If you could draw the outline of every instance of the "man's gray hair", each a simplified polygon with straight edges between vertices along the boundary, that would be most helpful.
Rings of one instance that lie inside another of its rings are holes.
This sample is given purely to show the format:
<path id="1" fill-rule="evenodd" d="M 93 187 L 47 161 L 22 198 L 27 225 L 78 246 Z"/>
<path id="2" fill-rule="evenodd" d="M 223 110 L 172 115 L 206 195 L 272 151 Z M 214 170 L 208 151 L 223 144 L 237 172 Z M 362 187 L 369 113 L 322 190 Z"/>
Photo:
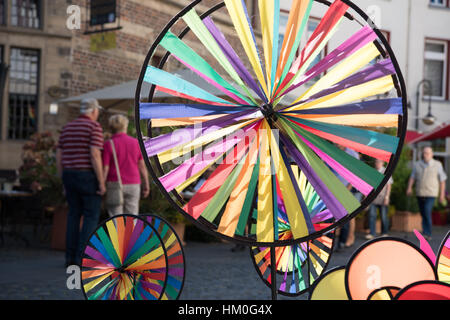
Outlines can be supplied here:
<path id="1" fill-rule="evenodd" d="M 87 114 L 91 113 L 96 109 L 102 110 L 103 109 L 99 104 L 97 100 L 98 99 L 92 98 L 82 99 L 80 106 L 80 113 L 83 114 Z"/>

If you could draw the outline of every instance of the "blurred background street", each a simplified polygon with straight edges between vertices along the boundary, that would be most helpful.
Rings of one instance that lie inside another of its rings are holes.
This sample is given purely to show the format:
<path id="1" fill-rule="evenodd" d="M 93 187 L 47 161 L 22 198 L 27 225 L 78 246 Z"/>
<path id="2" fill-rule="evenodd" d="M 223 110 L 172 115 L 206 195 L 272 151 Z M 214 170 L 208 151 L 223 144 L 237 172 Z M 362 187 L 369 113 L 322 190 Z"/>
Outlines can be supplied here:
<path id="1" fill-rule="evenodd" d="M 85 299 L 80 290 L 68 290 L 66 286 L 65 257 L 67 219 L 69 210 L 58 165 L 57 146 L 63 126 L 80 117 L 80 103 L 86 99 L 96 99 L 103 108 L 97 115 L 98 128 L 104 128 L 103 137 L 106 142 L 114 133 L 107 122 L 110 117 L 120 115 L 130 120 L 121 132 L 137 138 L 138 127 L 147 128 L 147 121 L 134 122 L 135 93 L 139 75 L 149 49 L 167 22 L 192 1 L 188 0 L 119 0 L 90 1 L 74 0 L 0 0 L 0 299 Z M 408 110 L 408 122 L 404 129 L 397 127 L 405 118 L 395 115 L 392 127 L 382 126 L 372 128 L 395 138 L 389 152 L 382 150 L 383 159 L 392 163 L 398 144 L 397 136 L 404 135 L 404 145 L 394 172 L 391 193 L 382 199 L 389 225 L 388 234 L 419 244 L 412 231 L 423 227 L 417 195 L 408 185 L 415 165 L 419 163 L 424 148 L 432 151 L 434 176 L 416 174 L 436 184 L 439 176 L 440 193 L 434 204 L 430 202 L 432 231 L 431 247 L 436 251 L 450 227 L 450 179 L 443 179 L 450 174 L 450 0 L 356 0 L 357 5 L 373 19 L 379 30 L 394 51 L 405 80 L 406 93 L 402 112 Z M 153 181 L 142 183 L 150 194 L 138 202 L 140 213 L 153 212 L 162 216 L 185 235 L 187 272 L 185 286 L 180 299 L 270 299 L 271 293 L 255 271 L 248 249 L 232 253 L 233 244 L 220 242 L 189 224 L 167 200 Z M 353 252 L 365 241 L 369 232 L 368 212 L 363 212 L 354 221 L 355 240 L 351 247 L 335 250 L 327 268 L 345 265 Z M 218 97 L 223 97 L 224 93 L 206 82 L 172 56 L 161 68 Z M 304 21 L 305 32 L 299 38 L 300 47 L 304 47 L 320 25 L 325 11 L 323 1 L 315 1 L 310 16 Z M 244 51 L 224 7 L 213 14 L 220 28 L 243 57 Z M 345 25 L 316 53 L 315 63 L 322 61 L 355 31 Z M 215 68 L 217 62 L 193 35 L 188 33 L 183 41 Z M 259 13 L 258 0 L 245 0 L 256 36 L 261 38 L 261 23 L 256 17 Z M 289 10 L 293 1 L 281 0 L 279 40 L 283 40 L 289 21 Z M 157 103 L 179 103 L 184 100 L 158 88 L 153 98 Z M 149 65 L 158 66 L 168 51 L 160 45 L 149 61 Z M 222 1 L 216 0 L 203 0 L 196 8 L 200 14 Z M 181 195 L 190 200 L 201 185 L 191 183 Z M 338 136 L 339 144 L 331 133 L 325 139 L 342 147 L 351 140 Z M 304 85 L 310 88 L 327 74 L 328 70 L 323 71 Z M 151 84 L 143 83 L 141 102 L 147 102 Z M 178 36 L 186 25 L 181 19 L 170 30 Z M 361 161 L 372 168 L 375 164 L 375 157 L 362 154 Z M 384 101 L 392 93 L 397 99 L 397 89 L 372 97 Z M 366 145 L 360 142 L 351 145 L 374 151 L 372 137 Z M 302 86 L 290 92 L 289 100 L 298 99 Z M 104 200 L 102 204 L 100 222 L 108 217 Z M 368 59 L 371 65 L 379 63 L 382 55 Z M 375 227 L 377 234 L 383 234 L 379 217 Z M 360 27 L 352 18 L 346 24 Z M 159 134 L 168 128 L 152 128 Z M 154 133 L 145 131 L 146 139 Z M 204 176 L 198 176 L 199 181 L 205 182 Z M 337 159 L 333 165 L 342 166 Z M 72 226 L 78 227 L 78 220 Z"/>

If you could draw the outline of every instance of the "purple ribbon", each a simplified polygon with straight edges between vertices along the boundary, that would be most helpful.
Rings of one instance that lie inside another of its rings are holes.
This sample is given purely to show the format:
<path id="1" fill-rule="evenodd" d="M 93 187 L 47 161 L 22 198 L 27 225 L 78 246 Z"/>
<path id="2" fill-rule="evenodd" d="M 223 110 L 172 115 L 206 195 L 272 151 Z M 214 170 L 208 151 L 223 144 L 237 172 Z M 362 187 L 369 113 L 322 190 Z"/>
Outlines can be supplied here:
<path id="1" fill-rule="evenodd" d="M 211 17 L 206 17 L 203 21 L 205 25 L 210 32 L 225 55 L 226 57 L 240 77 L 258 96 L 262 101 L 267 101 L 265 95 L 253 78 L 235 51 L 230 44 L 226 39 L 224 35 L 217 27 L 214 23 Z"/>
<path id="2" fill-rule="evenodd" d="M 243 110 L 255 110 L 255 107 L 235 106 L 215 106 L 204 104 L 189 104 L 167 103 L 140 103 L 140 119 L 163 119 L 174 118 L 197 117 L 208 116 L 212 115 L 233 114 L 239 113 Z"/>
<path id="3" fill-rule="evenodd" d="M 90 246 L 87 246 L 85 252 L 88 255 L 94 259 L 99 261 L 105 264 L 105 265 L 113 267 L 113 265 L 99 252 Z"/>
<path id="4" fill-rule="evenodd" d="M 201 136 L 220 129 L 247 118 L 256 111 L 254 110 L 247 110 L 234 114 L 228 115 L 204 122 L 200 127 L 194 126 L 176 130 L 173 132 L 156 137 L 145 141 L 144 143 L 148 156 L 150 157 L 175 147 L 193 140 Z"/>
<path id="5" fill-rule="evenodd" d="M 146 289 L 155 290 L 153 291 L 161 292 L 162 288 L 161 286 L 153 283 L 150 283 L 146 281 L 141 281 L 141 285 Z"/>
<path id="6" fill-rule="evenodd" d="M 184 274 L 184 269 L 182 268 L 176 268 L 170 267 L 168 273 L 169 275 L 173 276 L 182 277 Z"/>
<path id="7" fill-rule="evenodd" d="M 358 31 L 341 45 L 319 62 L 304 75 L 302 80 L 297 84 L 292 86 L 281 95 L 285 95 L 299 87 L 324 72 L 328 69 L 340 62 L 370 42 L 375 40 L 377 36 L 369 26 L 366 26 Z"/>
<path id="8" fill-rule="evenodd" d="M 344 105 L 336 107 L 320 108 L 310 109 L 294 110 L 285 113 L 305 114 L 324 115 L 341 115 L 364 114 L 396 114 L 403 115 L 403 109 L 402 98 L 392 98 L 390 99 L 384 99 L 367 101 Z"/>
<path id="9" fill-rule="evenodd" d="M 355 86 L 360 85 L 385 76 L 391 75 L 395 73 L 395 68 L 392 63 L 391 59 L 386 59 L 372 66 L 370 66 L 361 71 L 345 79 L 331 87 L 316 94 L 306 100 L 301 101 L 295 104 L 289 107 L 295 106 L 309 102 L 320 98 Z"/>
<path id="10" fill-rule="evenodd" d="M 339 220 L 347 215 L 347 212 L 343 205 L 339 202 L 314 171 L 307 161 L 297 148 L 293 145 L 291 141 L 287 138 L 280 132 L 280 138 L 281 140 L 288 150 L 290 155 L 299 167 L 304 173 L 308 180 L 314 188 L 319 196 L 323 200 L 327 207 L 336 219 Z"/>

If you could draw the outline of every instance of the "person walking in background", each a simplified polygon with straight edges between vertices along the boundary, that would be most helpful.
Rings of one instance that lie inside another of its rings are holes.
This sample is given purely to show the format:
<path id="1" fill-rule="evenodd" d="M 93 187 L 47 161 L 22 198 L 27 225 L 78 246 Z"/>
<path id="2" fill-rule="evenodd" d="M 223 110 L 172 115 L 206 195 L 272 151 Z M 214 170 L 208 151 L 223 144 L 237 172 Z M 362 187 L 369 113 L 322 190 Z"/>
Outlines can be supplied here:
<path id="1" fill-rule="evenodd" d="M 106 192 L 101 157 L 101 151 L 103 147 L 103 130 L 97 121 L 101 107 L 96 99 L 86 99 L 81 102 L 81 114 L 78 118 L 64 126 L 58 142 L 56 155 L 58 172 L 62 177 L 65 193 L 69 208 L 67 221 L 66 242 L 66 266 L 81 263 L 81 250 L 90 235 L 98 225 L 101 206 L 101 196 Z M 83 216 L 83 225 L 80 233 L 80 222 Z"/>
<path id="2" fill-rule="evenodd" d="M 109 118 L 109 126 L 113 134 L 112 138 L 105 142 L 103 157 L 104 174 L 106 186 L 106 207 L 110 216 L 125 214 L 139 214 L 139 204 L 141 189 L 141 177 L 143 182 L 142 191 L 142 195 L 144 198 L 148 197 L 150 190 L 149 180 L 147 170 L 140 149 L 137 139 L 131 137 L 126 134 L 129 122 L 128 118 L 122 115 L 114 115 Z"/>
<path id="3" fill-rule="evenodd" d="M 407 188 L 407 195 L 410 196 L 413 194 L 413 186 L 415 183 L 416 195 L 422 218 L 422 230 L 425 238 L 429 240 L 431 239 L 432 231 L 432 218 L 431 216 L 436 197 L 439 197 L 440 203 L 445 203 L 445 183 L 447 176 L 443 169 L 441 162 L 433 158 L 433 151 L 431 147 L 425 147 L 422 151 L 422 159 L 414 164 Z"/>
<path id="4" fill-rule="evenodd" d="M 365 236 L 367 240 L 373 239 L 376 235 L 377 210 L 381 211 L 380 212 L 382 227 L 382 236 L 387 236 L 389 230 L 388 209 L 393 181 L 392 177 L 390 177 L 387 183 L 382 190 L 374 200 L 369 208 L 369 225 L 370 233 Z M 375 167 L 380 173 L 384 174 L 386 169 L 384 166 L 384 161 L 377 159 L 375 162 Z"/>

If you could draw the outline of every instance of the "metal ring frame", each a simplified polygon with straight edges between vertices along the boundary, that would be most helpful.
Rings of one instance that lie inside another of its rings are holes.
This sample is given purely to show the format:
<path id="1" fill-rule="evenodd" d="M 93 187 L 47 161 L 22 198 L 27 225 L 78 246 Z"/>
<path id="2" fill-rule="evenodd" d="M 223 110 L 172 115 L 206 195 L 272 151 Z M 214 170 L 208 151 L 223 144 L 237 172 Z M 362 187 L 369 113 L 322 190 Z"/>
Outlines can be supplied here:
<path id="1" fill-rule="evenodd" d="M 178 201 L 183 202 L 180 195 L 175 191 L 167 192 L 164 188 L 159 180 L 157 173 L 162 174 L 162 169 L 156 156 L 154 158 L 156 165 L 156 171 L 152 166 L 146 153 L 140 123 L 139 106 L 141 89 L 147 66 L 163 37 L 178 20 L 203 0 L 195 0 L 178 13 L 163 29 L 151 47 L 144 61 L 136 88 L 135 99 L 135 118 L 137 135 L 142 153 L 146 164 L 154 181 L 167 199 L 175 209 L 186 217 L 202 230 L 212 235 L 228 241 L 250 246 L 264 246 L 273 247 L 291 245 L 314 239 L 332 230 L 345 224 L 362 212 L 375 198 L 382 190 L 392 174 L 398 162 L 404 143 L 407 126 L 407 100 L 406 87 L 403 76 L 396 58 L 393 51 L 385 37 L 375 25 L 368 15 L 350 0 L 341 0 L 363 18 L 371 27 L 382 43 L 382 47 L 375 39 L 375 43 L 382 56 L 386 56 L 386 51 L 393 63 L 396 73 L 392 77 L 398 96 L 402 98 L 402 103 L 403 115 L 399 115 L 397 134 L 399 141 L 397 150 L 395 154 L 391 156 L 391 160 L 386 169 L 384 178 L 376 190 L 372 191 L 370 195 L 363 200 L 360 207 L 346 217 L 336 222 L 329 227 L 320 231 L 302 238 L 291 240 L 268 242 L 259 242 L 250 240 L 245 237 L 229 237 L 215 231 L 210 228 L 211 224 L 205 220 L 196 220 L 186 213 L 175 201 L 170 194 L 176 197 Z M 226 5 L 223 1 L 200 16 L 202 20 Z M 167 52 L 158 67 L 162 69 L 171 53 Z M 152 84 L 149 94 L 149 102 L 152 102 L 156 86 Z M 187 26 L 179 36 L 180 40 L 191 30 Z M 332 5 L 329 1 L 323 0 L 313 0 L 317 2 L 328 6 Z M 360 22 L 354 18 L 354 16 L 348 13 L 345 16 L 348 20 Z M 151 120 L 149 120 L 147 129 L 149 138 L 151 136 Z"/>
<path id="2" fill-rule="evenodd" d="M 108 221 L 118 218 L 133 217 L 131 218 L 137 219 L 142 221 L 144 226 L 149 226 L 154 234 L 157 236 L 163 250 L 165 259 L 165 265 L 168 266 L 168 260 L 167 251 L 165 247 L 162 239 L 156 229 L 151 224 L 141 217 L 137 215 L 125 214 L 116 216 L 107 219 L 100 223 L 97 227 L 89 236 L 83 247 L 84 249 L 82 253 L 84 255 L 85 250 L 89 243 L 92 236 L 96 234 L 99 229 L 104 227 Z M 161 300 L 166 288 L 167 284 L 168 275 L 166 270 L 165 277 L 160 296 L 159 296 L 158 300 Z M 81 287 L 84 296 L 87 301 L 88 297 L 84 289 L 82 274 L 80 272 Z M 82 262 L 80 268 L 82 271 Z"/>

